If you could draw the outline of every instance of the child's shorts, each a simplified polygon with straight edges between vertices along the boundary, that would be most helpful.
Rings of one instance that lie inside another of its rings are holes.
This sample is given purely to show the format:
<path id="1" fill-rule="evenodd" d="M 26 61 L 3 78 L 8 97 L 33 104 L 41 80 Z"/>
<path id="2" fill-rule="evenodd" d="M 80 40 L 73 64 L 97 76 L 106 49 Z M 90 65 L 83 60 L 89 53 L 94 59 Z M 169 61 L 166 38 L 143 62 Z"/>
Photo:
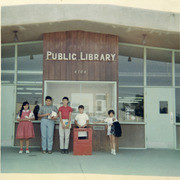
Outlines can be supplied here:
<path id="1" fill-rule="evenodd" d="M 107 135 L 112 135 L 112 133 L 110 131 L 112 130 L 108 128 L 107 131 Z"/>

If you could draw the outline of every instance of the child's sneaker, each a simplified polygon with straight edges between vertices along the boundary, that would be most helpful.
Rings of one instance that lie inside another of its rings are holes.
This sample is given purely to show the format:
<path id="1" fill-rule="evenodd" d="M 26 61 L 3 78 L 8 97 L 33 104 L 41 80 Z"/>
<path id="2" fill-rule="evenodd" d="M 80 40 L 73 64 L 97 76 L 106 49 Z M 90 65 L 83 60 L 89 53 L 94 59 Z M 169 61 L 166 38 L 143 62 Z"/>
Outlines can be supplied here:
<path id="1" fill-rule="evenodd" d="M 44 154 L 46 154 L 46 151 L 44 150 L 41 152 Z"/>
<path id="2" fill-rule="evenodd" d="M 30 152 L 27 148 L 26 150 L 26 154 L 29 154 Z"/>
<path id="3" fill-rule="evenodd" d="M 116 155 L 116 153 L 115 149 L 113 149 L 112 154 L 115 155 Z"/>
<path id="4" fill-rule="evenodd" d="M 20 149 L 19 154 L 22 154 L 23 153 L 23 149 Z"/>

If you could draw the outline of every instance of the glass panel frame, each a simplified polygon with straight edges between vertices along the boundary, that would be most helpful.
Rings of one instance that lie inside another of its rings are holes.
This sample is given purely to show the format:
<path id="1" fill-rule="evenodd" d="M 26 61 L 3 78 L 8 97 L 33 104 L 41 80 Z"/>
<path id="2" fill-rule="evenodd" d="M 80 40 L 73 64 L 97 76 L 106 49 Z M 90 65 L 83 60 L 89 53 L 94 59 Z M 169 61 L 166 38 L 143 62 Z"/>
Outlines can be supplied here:
<path id="1" fill-rule="evenodd" d="M 53 99 L 53 104 L 58 108 L 63 105 L 62 104 L 62 98 L 67 95 L 70 101 L 69 104 L 73 109 L 72 115 L 71 119 L 73 124 L 76 115 L 78 112 L 78 106 L 82 104 L 85 108 L 84 110 L 87 114 L 89 117 L 89 122 L 92 123 L 96 121 L 103 120 L 108 116 L 108 110 L 112 108 L 115 112 L 115 117 L 117 114 L 116 115 L 117 99 L 117 83 L 114 81 L 61 81 L 45 80 L 44 83 L 44 100 L 46 95 L 50 95 Z M 96 107 L 97 103 L 96 101 L 100 99 L 96 99 L 100 94 L 105 96 L 107 100 L 102 100 L 102 98 L 101 97 L 101 101 L 103 101 L 102 105 L 104 106 L 101 108 L 106 110 L 99 112 Z M 58 92 L 62 92 L 58 94 Z"/>
<path id="2" fill-rule="evenodd" d="M 119 90 L 119 102 L 118 107 L 119 121 L 122 122 L 140 123 L 144 122 L 144 88 L 142 87 L 130 87 L 132 88 L 126 87 L 120 87 Z"/>
<path id="3" fill-rule="evenodd" d="M 125 46 L 120 46 L 119 49 L 119 66 L 118 70 L 119 74 L 119 85 L 124 86 L 143 86 L 144 84 L 144 49 L 139 47 Z"/>
<path id="4" fill-rule="evenodd" d="M 15 45 L 12 45 L 8 46 L 2 46 L 1 49 L 1 83 L 4 84 L 13 84 L 15 83 L 14 79 L 15 81 Z"/>
<path id="5" fill-rule="evenodd" d="M 175 86 L 180 86 L 180 52 L 175 52 Z"/>
<path id="6" fill-rule="evenodd" d="M 172 86 L 172 79 L 173 75 L 172 66 L 172 51 L 170 51 L 155 49 L 147 48 L 146 65 L 146 72 L 147 72 L 146 76 L 147 86 Z"/>
<path id="7" fill-rule="evenodd" d="M 176 88 L 175 91 L 175 98 L 176 96 L 175 101 L 176 101 L 175 104 L 176 110 L 175 108 L 176 112 L 176 116 L 175 114 L 176 120 L 175 118 L 176 123 L 180 123 L 180 88 Z"/>
<path id="8" fill-rule="evenodd" d="M 17 66 L 17 84 L 26 83 L 33 83 L 33 81 L 39 83 L 43 81 L 43 43 L 36 43 L 32 44 L 26 44 L 18 45 L 18 49 Z"/>

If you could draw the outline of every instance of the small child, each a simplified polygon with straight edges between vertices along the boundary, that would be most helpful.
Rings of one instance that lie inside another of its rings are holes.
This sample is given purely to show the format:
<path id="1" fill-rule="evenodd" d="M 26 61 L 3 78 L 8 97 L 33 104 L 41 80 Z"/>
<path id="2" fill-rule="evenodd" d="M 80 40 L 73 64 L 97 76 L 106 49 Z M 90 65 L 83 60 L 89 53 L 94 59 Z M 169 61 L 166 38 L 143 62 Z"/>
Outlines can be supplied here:
<path id="1" fill-rule="evenodd" d="M 87 126 L 89 122 L 89 118 L 85 112 L 84 114 L 84 106 L 82 105 L 81 104 L 78 108 L 79 112 L 80 113 L 76 115 L 75 119 L 75 123 L 78 128 L 83 128 L 87 127 Z"/>
<path id="2" fill-rule="evenodd" d="M 84 106 L 82 105 L 81 104 L 78 108 L 79 112 L 80 113 L 76 115 L 75 119 L 75 123 L 78 129 L 79 128 L 86 128 L 89 122 L 89 118 L 85 112 L 84 114 Z M 80 139 L 84 139 L 87 137 L 87 133 L 86 131 L 82 132 L 84 131 L 80 132 L 82 131 L 78 132 L 78 138 Z"/>
<path id="3" fill-rule="evenodd" d="M 116 146 L 115 141 L 115 137 L 111 132 L 111 127 L 113 124 L 113 122 L 119 121 L 114 117 L 115 113 L 114 110 L 109 110 L 108 113 L 109 117 L 108 117 L 104 120 L 96 122 L 94 123 L 107 123 L 108 126 L 107 131 L 107 135 L 108 135 L 110 140 L 111 154 L 116 155 L 116 149 L 115 151 Z"/>
<path id="4" fill-rule="evenodd" d="M 42 153 L 45 154 L 47 149 L 48 149 L 48 154 L 52 154 L 53 139 L 54 129 L 54 122 L 57 118 L 57 114 L 58 112 L 57 107 L 52 105 L 52 97 L 50 96 L 46 96 L 45 101 L 46 105 L 42 106 L 39 111 L 38 116 L 42 118 L 41 121 L 41 136 L 42 142 L 41 140 L 42 146 Z"/>
<path id="5" fill-rule="evenodd" d="M 59 111 L 60 123 L 59 129 L 60 149 L 62 154 L 66 153 L 66 155 L 69 151 L 68 150 L 69 144 L 69 140 L 71 124 L 71 118 L 72 108 L 69 106 L 68 105 L 69 100 L 68 97 L 63 97 L 62 102 L 63 102 L 63 106 L 60 107 L 58 111 Z"/>
<path id="6" fill-rule="evenodd" d="M 29 148 L 29 139 L 35 137 L 33 124 L 32 124 L 31 120 L 35 120 L 34 115 L 29 108 L 29 104 L 26 100 L 25 102 L 23 102 L 20 112 L 19 112 L 17 117 L 17 121 L 19 121 L 19 122 L 16 134 L 16 139 L 19 139 L 20 141 L 20 149 L 19 154 L 22 154 L 23 152 L 23 143 L 25 139 L 26 141 L 26 152 L 27 154 L 30 153 Z"/>

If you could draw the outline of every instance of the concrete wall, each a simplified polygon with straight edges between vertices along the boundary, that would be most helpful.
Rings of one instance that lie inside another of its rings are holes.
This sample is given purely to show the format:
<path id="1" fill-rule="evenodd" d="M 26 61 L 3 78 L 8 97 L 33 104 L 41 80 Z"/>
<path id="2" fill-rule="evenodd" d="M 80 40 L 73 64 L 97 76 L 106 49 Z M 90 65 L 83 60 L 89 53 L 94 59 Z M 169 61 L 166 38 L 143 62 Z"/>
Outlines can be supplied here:
<path id="1" fill-rule="evenodd" d="M 30 5 L 14 6 L 10 6 L 2 7 L 2 27 L 9 26 L 30 24 L 49 23 L 61 21 L 61 22 L 66 21 L 79 20 L 96 22 L 100 23 L 117 25 L 135 27 L 167 31 L 178 32 L 180 31 L 180 22 L 179 24 L 180 16 L 178 13 L 166 12 L 149 10 L 145 9 L 140 9 L 129 7 L 115 6 L 117 5 L 80 4 L 73 5 L 71 4 L 63 4 L 49 5 Z"/>
<path id="2" fill-rule="evenodd" d="M 52 1 L 47 0 L 39 1 L 35 0 L 27 1 L 29 2 L 22 0 L 15 1 L 9 0 L 1 0 L 1 4 L 5 6 L 19 5 L 30 4 L 71 4 L 103 4 L 121 6 L 127 7 L 140 8 L 145 9 L 162 11 L 173 12 L 180 12 L 179 5 L 180 7 L 180 1 L 178 0 L 150 0 L 152 1 L 146 0 L 114 0 L 108 1 L 110 0 L 90 0 L 92 1 L 86 0 L 75 0 L 77 1 L 71 0 L 50 0 Z"/>

